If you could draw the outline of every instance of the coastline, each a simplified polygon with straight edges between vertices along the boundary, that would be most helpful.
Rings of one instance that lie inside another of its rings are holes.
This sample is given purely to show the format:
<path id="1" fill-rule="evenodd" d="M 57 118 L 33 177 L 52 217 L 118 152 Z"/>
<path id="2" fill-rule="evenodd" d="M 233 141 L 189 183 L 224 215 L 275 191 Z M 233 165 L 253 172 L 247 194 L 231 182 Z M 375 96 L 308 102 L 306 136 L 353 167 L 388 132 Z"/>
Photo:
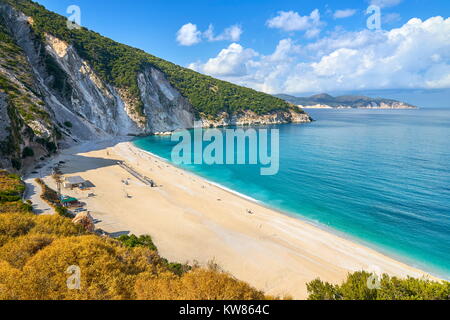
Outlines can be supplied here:
<path id="1" fill-rule="evenodd" d="M 416 110 L 420 108 L 416 107 L 341 107 L 321 106 L 298 106 L 303 109 L 308 110 L 326 110 L 324 109 L 331 110 L 352 110 L 350 109 L 357 110 L 359 109 L 364 110 Z"/>
<path id="2" fill-rule="evenodd" d="M 415 265 L 414 260 L 389 250 L 389 248 L 382 248 L 360 238 L 357 238 L 348 233 L 343 232 L 323 224 L 318 221 L 310 219 L 297 213 L 283 210 L 267 204 L 260 200 L 253 198 L 219 183 L 213 181 L 206 177 L 180 167 L 172 163 L 168 160 L 158 155 L 146 150 L 140 148 L 134 145 L 132 141 L 128 142 L 140 152 L 146 153 L 152 157 L 156 158 L 163 162 L 180 170 L 198 179 L 201 179 L 212 186 L 222 189 L 224 191 L 248 201 L 252 202 L 269 210 L 276 212 L 281 215 L 306 223 L 325 232 L 330 233 L 338 237 L 362 246 L 368 248 L 417 270 L 421 270 L 433 279 L 438 280 L 447 280 L 446 276 L 442 274 L 439 274 L 439 270 L 435 270 L 432 272 L 429 266 L 425 272 L 420 265 Z M 366 108 L 358 108 L 362 110 Z"/>
<path id="3" fill-rule="evenodd" d="M 61 170 L 68 176 L 79 175 L 92 182 L 96 186 L 93 190 L 98 196 L 90 199 L 80 190 L 64 190 L 68 195 L 75 196 L 87 203 L 87 208 L 98 222 L 96 227 L 112 233 L 130 232 L 137 234 L 151 234 L 162 255 L 174 261 L 205 264 L 213 260 L 237 278 L 245 281 L 269 294 L 280 295 L 291 295 L 297 299 L 306 299 L 306 283 L 319 277 L 326 282 L 341 283 L 349 272 L 364 270 L 391 274 L 402 277 L 410 276 L 435 278 L 422 271 L 391 258 L 363 245 L 302 220 L 273 209 L 253 199 L 170 164 L 167 160 L 134 146 L 130 141 L 110 142 L 82 144 L 64 151 L 50 162 L 47 166 L 62 160 L 67 162 Z M 117 165 L 117 161 L 124 161 L 137 171 L 152 178 L 162 187 L 151 189 L 132 178 L 126 187 L 121 180 L 130 176 Z M 51 186 L 55 185 L 48 175 L 44 180 Z M 130 194 L 133 198 L 125 199 L 124 193 Z M 255 214 L 249 214 L 246 210 L 250 210 Z"/>

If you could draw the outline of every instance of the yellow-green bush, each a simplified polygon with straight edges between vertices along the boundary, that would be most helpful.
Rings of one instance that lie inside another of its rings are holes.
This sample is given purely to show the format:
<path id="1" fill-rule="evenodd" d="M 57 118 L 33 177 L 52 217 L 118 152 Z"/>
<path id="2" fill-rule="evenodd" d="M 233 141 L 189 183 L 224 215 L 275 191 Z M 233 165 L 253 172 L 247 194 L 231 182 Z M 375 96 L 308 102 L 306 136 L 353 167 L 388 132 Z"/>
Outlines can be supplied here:
<path id="1" fill-rule="evenodd" d="M 0 214 L 9 212 L 24 213 L 28 213 L 32 212 L 32 206 L 28 204 L 21 201 L 15 201 L 13 202 L 5 202 L 0 204 Z"/>
<path id="2" fill-rule="evenodd" d="M 161 258 L 156 252 L 142 247 L 128 248 L 114 240 L 93 235 L 58 238 L 54 236 L 30 234 L 17 238 L 13 238 L 0 249 L 0 287 L 6 290 L 0 297 L 4 299 L 29 299 L 50 300 L 77 299 L 87 300 L 141 299 L 161 300 L 170 299 L 263 299 L 265 295 L 242 282 L 234 279 L 228 275 L 215 270 L 194 269 L 180 277 L 169 271 Z M 66 272 L 71 265 L 81 268 L 81 290 L 69 290 L 66 283 L 70 275 Z"/>
<path id="3" fill-rule="evenodd" d="M 216 270 L 207 270 L 198 268 L 184 274 L 181 278 L 173 274 L 167 273 L 157 276 L 142 273 L 136 282 L 136 291 L 138 299 L 149 300 L 260 300 L 265 299 L 264 294 L 254 289 L 247 284 L 231 277 L 227 274 Z"/>
<path id="4" fill-rule="evenodd" d="M 6 171 L 0 169 L 0 204 L 8 202 L 15 202 L 20 200 L 25 189 L 24 185 L 20 179 L 17 175 L 10 174 Z"/>
<path id="5" fill-rule="evenodd" d="M 47 246 L 53 242 L 54 237 L 47 235 L 32 234 L 28 234 L 28 235 L 20 237 L 14 239 L 14 241 L 10 241 L 3 245 L 0 249 L 0 260 L 8 261 L 10 265 L 16 268 L 21 269 L 25 264 L 27 260 L 33 256 L 39 251 Z"/>
<path id="6" fill-rule="evenodd" d="M 22 293 L 22 299 L 97 299 L 103 300 L 120 299 L 132 299 L 134 295 L 133 285 L 136 272 L 151 270 L 153 265 L 147 263 L 141 270 L 129 264 L 132 259 L 127 256 L 132 254 L 129 250 L 105 239 L 95 236 L 83 236 L 58 239 L 38 253 L 27 262 L 23 268 L 23 273 L 21 279 L 21 286 L 16 289 Z M 81 290 L 69 290 L 66 282 L 69 276 L 66 272 L 70 266 L 76 266 L 80 268 L 81 274 Z"/>
<path id="7" fill-rule="evenodd" d="M 15 287 L 16 279 L 20 279 L 21 275 L 20 270 L 13 268 L 8 262 L 0 260 L 0 300 L 16 300 L 20 299 L 20 292 L 13 287 Z"/>
<path id="8" fill-rule="evenodd" d="M 32 214 L 13 213 L 9 214 L 0 214 L 0 236 L 16 237 L 24 235 L 28 233 L 35 225 L 35 218 Z"/>
<path id="9" fill-rule="evenodd" d="M 57 215 L 42 215 L 40 216 L 36 216 L 35 219 L 36 224 L 30 231 L 31 233 L 50 234 L 61 236 L 71 236 L 82 235 L 86 233 L 86 232 L 82 226 L 78 224 L 73 224 L 70 219 Z"/>
<path id="10" fill-rule="evenodd" d="M 169 263 L 159 256 L 150 236 L 134 237 L 122 237 L 121 241 L 87 233 L 81 225 L 76 225 L 68 218 L 57 215 L 45 215 L 37 216 L 25 211 L 6 211 L 15 208 L 20 210 L 20 206 L 10 206 L 18 199 L 12 198 L 12 202 L 7 202 L 9 198 L 0 204 L 0 270 L 0 299 L 54 300 L 73 299 L 89 300 L 148 299 L 263 299 L 264 295 L 246 284 L 216 270 L 204 270 L 196 268 L 189 273 L 186 266 Z M 11 189 L 21 197 L 22 183 L 18 178 L 4 174 L 1 187 L 4 192 L 11 194 Z M 67 272 L 72 265 L 80 269 L 80 289 L 70 290 L 66 282 L 70 276 Z"/>

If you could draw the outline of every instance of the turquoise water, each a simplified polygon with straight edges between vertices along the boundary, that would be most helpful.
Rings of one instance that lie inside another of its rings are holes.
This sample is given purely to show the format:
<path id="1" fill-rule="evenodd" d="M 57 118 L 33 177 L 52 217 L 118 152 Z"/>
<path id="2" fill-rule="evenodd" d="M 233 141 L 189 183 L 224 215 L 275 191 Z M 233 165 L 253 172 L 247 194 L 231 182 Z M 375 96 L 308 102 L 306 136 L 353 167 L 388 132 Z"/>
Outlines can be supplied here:
<path id="1" fill-rule="evenodd" d="M 181 167 L 275 208 L 331 229 L 410 264 L 450 280 L 450 109 L 423 109 L 417 110 L 319 110 L 309 112 L 318 121 L 305 125 L 282 125 L 268 127 L 280 130 L 280 172 L 274 176 L 260 176 L 260 166 L 226 165 L 182 165 Z M 146 137 L 135 140 L 135 146 L 169 160 L 174 143 L 169 137 Z"/>

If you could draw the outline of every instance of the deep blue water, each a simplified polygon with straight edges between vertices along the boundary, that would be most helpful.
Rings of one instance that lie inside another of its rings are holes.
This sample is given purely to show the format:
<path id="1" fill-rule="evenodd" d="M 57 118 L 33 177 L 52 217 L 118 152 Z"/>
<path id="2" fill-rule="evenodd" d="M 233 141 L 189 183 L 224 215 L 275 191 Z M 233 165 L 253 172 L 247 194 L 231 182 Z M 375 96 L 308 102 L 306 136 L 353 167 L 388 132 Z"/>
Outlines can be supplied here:
<path id="1" fill-rule="evenodd" d="M 422 109 L 417 110 L 314 110 L 309 112 L 317 121 L 311 124 L 270 126 L 280 130 L 280 172 L 274 176 L 261 176 L 259 166 L 226 165 L 181 165 L 186 169 L 215 182 L 260 201 L 267 205 L 331 229 L 397 258 L 414 266 L 419 267 L 450 280 L 450 109 Z M 169 160 L 174 144 L 169 137 L 147 137 L 137 139 L 134 145 Z"/>

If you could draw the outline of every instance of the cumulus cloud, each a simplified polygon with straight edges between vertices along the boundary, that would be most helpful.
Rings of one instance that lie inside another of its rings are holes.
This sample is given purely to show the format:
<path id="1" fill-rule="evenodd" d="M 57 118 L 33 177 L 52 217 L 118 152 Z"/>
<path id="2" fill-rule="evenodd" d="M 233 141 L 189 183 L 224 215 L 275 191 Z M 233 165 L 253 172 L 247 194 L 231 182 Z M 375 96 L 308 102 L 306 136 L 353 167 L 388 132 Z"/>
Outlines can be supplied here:
<path id="1" fill-rule="evenodd" d="M 317 28 L 314 28 L 307 30 L 305 34 L 305 37 L 309 39 L 314 38 L 318 36 L 319 36 L 319 35 L 321 31 L 321 29 Z"/>
<path id="2" fill-rule="evenodd" d="M 202 33 L 198 30 L 196 25 L 191 23 L 187 23 L 180 28 L 177 33 L 177 41 L 180 45 L 187 46 L 191 46 L 200 42 L 201 42 L 201 35 Z"/>
<path id="3" fill-rule="evenodd" d="M 320 19 L 320 13 L 318 9 L 314 9 L 309 16 L 302 16 L 298 13 L 293 11 L 280 11 L 277 16 L 267 21 L 266 24 L 269 28 L 281 29 L 281 30 L 289 32 L 294 31 L 306 31 L 308 37 L 312 37 L 316 36 L 320 33 L 320 29 L 323 23 Z"/>
<path id="4" fill-rule="evenodd" d="M 392 7 L 397 5 L 399 4 L 404 0 L 370 0 L 370 4 L 373 5 L 375 5 L 383 8 L 386 7 Z"/>
<path id="5" fill-rule="evenodd" d="M 221 50 L 217 57 L 209 59 L 205 64 L 197 63 L 192 64 L 188 67 L 196 71 L 197 71 L 216 76 L 225 76 L 229 77 L 244 76 L 247 74 L 247 62 L 258 54 L 253 49 L 245 49 L 240 45 L 236 43 L 231 43 L 228 48 Z"/>
<path id="6" fill-rule="evenodd" d="M 267 57 L 270 61 L 285 61 L 289 59 L 294 54 L 300 54 L 301 52 L 301 48 L 300 46 L 295 44 L 294 40 L 287 38 L 289 39 L 284 39 L 280 41 L 279 42 L 273 54 Z"/>
<path id="7" fill-rule="evenodd" d="M 336 19 L 347 18 L 352 16 L 356 14 L 357 10 L 355 9 L 347 9 L 343 10 L 338 10 L 334 12 L 333 17 Z"/>
<path id="8" fill-rule="evenodd" d="M 214 27 L 211 23 L 208 28 L 205 32 L 201 32 L 196 25 L 191 23 L 187 23 L 181 27 L 177 33 L 177 41 L 180 45 L 187 46 L 191 46 L 199 43 L 205 40 L 210 42 L 219 41 L 231 41 L 235 42 L 240 40 L 240 38 L 243 32 L 242 27 L 238 25 L 233 25 L 227 28 L 221 33 L 217 35 L 214 34 Z"/>
<path id="9" fill-rule="evenodd" d="M 209 41 L 232 41 L 234 42 L 239 41 L 243 31 L 240 25 L 234 25 L 227 28 L 220 34 L 216 36 L 214 34 L 214 27 L 211 23 L 209 26 L 208 30 L 203 33 L 204 37 Z"/>
<path id="10" fill-rule="evenodd" d="M 311 43 L 301 46 L 291 39 L 282 39 L 271 54 L 263 55 L 235 43 L 220 52 L 218 56 L 204 63 L 195 63 L 195 70 L 269 93 L 289 93 L 343 91 L 378 89 L 431 89 L 450 88 L 450 18 L 434 17 L 425 21 L 415 18 L 401 27 L 387 31 L 376 31 L 364 30 L 357 32 L 338 31 Z"/>

